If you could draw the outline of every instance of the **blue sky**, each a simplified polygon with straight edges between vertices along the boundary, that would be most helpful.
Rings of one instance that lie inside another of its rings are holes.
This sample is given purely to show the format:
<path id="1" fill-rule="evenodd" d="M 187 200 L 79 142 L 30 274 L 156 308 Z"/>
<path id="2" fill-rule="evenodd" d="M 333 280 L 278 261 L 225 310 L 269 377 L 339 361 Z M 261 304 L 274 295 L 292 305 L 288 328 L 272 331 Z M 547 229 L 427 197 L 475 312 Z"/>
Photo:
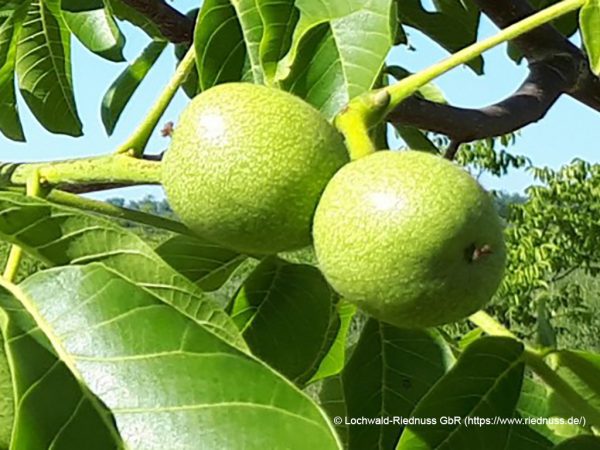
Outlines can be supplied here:
<path id="1" fill-rule="evenodd" d="M 125 67 L 125 63 L 115 64 L 100 59 L 74 42 L 73 51 L 74 70 L 73 77 L 80 116 L 84 124 L 84 138 L 73 138 L 47 133 L 35 120 L 22 104 L 21 113 L 28 142 L 24 144 L 11 142 L 0 135 L 0 161 L 33 161 L 62 159 L 107 153 L 123 141 L 144 115 L 172 73 L 175 63 L 172 48 L 167 49 L 133 98 L 124 113 L 112 137 L 107 136 L 101 124 L 100 107 L 102 96 L 111 83 Z M 600 114 L 564 95 L 543 120 L 524 129 L 512 151 L 530 157 L 536 165 L 550 166 L 556 168 L 578 157 L 594 162 L 600 162 L 598 147 L 600 140 Z M 468 107 L 479 107 L 503 98 L 515 89 L 528 73 L 526 67 L 516 65 L 506 57 L 505 48 L 499 47 L 485 54 L 486 76 L 479 77 L 467 68 L 459 68 L 436 80 L 451 104 Z M 447 55 L 445 51 L 416 32 L 411 32 L 411 41 L 418 51 L 412 52 L 405 49 L 395 49 L 390 56 L 390 62 L 401 65 L 412 71 L 424 68 Z M 514 172 L 501 179 L 483 177 L 481 181 L 485 187 L 510 191 L 521 191 L 532 182 L 529 175 L 523 172 Z M 149 40 L 143 33 L 127 24 L 122 25 L 127 38 L 125 56 L 129 61 L 136 57 Z M 99 199 L 119 195 L 136 198 L 149 194 L 162 196 L 162 189 L 155 187 L 137 187 L 94 195 Z M 179 93 L 165 114 L 162 122 L 175 121 L 188 98 Z M 168 145 L 168 140 L 161 137 L 158 129 L 149 145 L 149 152 L 159 152 Z M 481 27 L 480 38 L 494 34 L 495 28 L 485 19 Z M 181 0 L 174 3 L 184 11 L 197 4 L 197 0 Z"/>

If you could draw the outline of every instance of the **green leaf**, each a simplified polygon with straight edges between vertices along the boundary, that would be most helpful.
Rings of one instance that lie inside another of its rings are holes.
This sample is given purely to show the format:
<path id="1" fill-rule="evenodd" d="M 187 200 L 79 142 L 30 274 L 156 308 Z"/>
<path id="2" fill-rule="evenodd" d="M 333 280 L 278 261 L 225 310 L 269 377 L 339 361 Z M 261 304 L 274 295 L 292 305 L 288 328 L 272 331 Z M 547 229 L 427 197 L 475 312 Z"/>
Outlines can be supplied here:
<path id="1" fill-rule="evenodd" d="M 334 425 L 338 435 L 343 444 L 344 450 L 349 449 L 348 442 L 349 426 L 344 422 L 343 418 L 348 417 L 348 413 L 342 376 L 340 373 L 324 380 L 319 396 L 319 402 L 322 408 L 328 413 L 329 417 L 334 419 Z M 338 419 L 337 424 L 335 418 L 341 418 L 341 421 Z"/>
<path id="2" fill-rule="evenodd" d="M 394 124 L 394 127 L 409 149 L 424 151 L 435 154 L 439 153 L 439 151 L 435 144 L 428 138 L 424 132 L 414 127 Z"/>
<path id="3" fill-rule="evenodd" d="M 194 237 L 179 235 L 166 240 L 154 250 L 172 267 L 192 281 L 205 291 L 213 291 L 219 289 L 229 278 L 236 269 L 247 257 L 236 252 Z"/>
<path id="4" fill-rule="evenodd" d="M 196 65 L 194 65 L 194 69 L 190 70 L 181 84 L 181 88 L 189 98 L 194 98 L 198 94 L 199 90 L 199 79 L 198 70 Z M 179 66 L 183 58 L 191 46 L 190 44 L 186 43 L 179 43 L 174 46 L 174 51 L 177 63 L 177 67 Z"/>
<path id="5" fill-rule="evenodd" d="M 124 70 L 108 89 L 104 96 L 102 101 L 101 112 L 102 121 L 108 134 L 112 135 L 116 125 L 124 109 L 142 81 L 156 62 L 168 43 L 161 41 L 152 41 L 143 51 L 140 56 Z"/>
<path id="6" fill-rule="evenodd" d="M 10 368 L 4 348 L 5 340 L 0 332 L 0 449 L 8 449 L 10 444 L 10 439 L 13 425 L 14 415 L 13 386 Z"/>
<path id="7" fill-rule="evenodd" d="M 472 0 L 435 0 L 435 11 L 431 12 L 426 10 L 422 5 L 421 0 L 398 0 L 398 16 L 403 24 L 420 30 L 451 53 L 455 52 L 475 42 L 477 38 L 480 16 L 480 10 Z M 483 73 L 483 58 L 480 56 L 468 64 L 478 74 Z"/>
<path id="8" fill-rule="evenodd" d="M 356 307 L 351 303 L 341 300 L 336 305 L 337 314 L 339 318 L 339 325 L 336 329 L 332 328 L 335 333 L 332 343 L 328 351 L 322 360 L 317 371 L 311 378 L 310 383 L 335 375 L 341 372 L 345 366 L 346 356 L 346 351 L 348 336 L 353 318 L 356 312 Z"/>
<path id="9" fill-rule="evenodd" d="M 398 450 L 413 450 L 446 448 L 465 448 L 465 442 L 477 443 L 475 448 L 489 450 L 505 450 L 511 426 L 498 424 L 465 426 L 465 418 L 470 417 L 488 419 L 513 417 L 521 388 L 523 378 L 524 366 L 521 358 L 524 348 L 521 342 L 508 338 L 496 337 L 485 337 L 477 340 L 465 349 L 455 365 L 421 400 L 411 416 L 425 420 L 436 420 L 435 424 L 421 424 L 409 425 L 403 433 L 397 447 Z M 442 417 L 461 418 L 459 423 L 442 423 Z"/>
<path id="10" fill-rule="evenodd" d="M 299 11 L 295 6 L 295 0 L 256 0 L 260 15 L 263 20 L 263 29 L 259 52 L 261 66 L 265 77 L 268 83 L 273 82 L 276 75 L 278 62 L 284 57 L 292 44 L 293 34 L 299 18 Z"/>
<path id="11" fill-rule="evenodd" d="M 341 383 L 347 418 L 367 417 L 374 418 L 397 416 L 410 417 L 416 404 L 448 370 L 453 361 L 451 352 L 444 340 L 433 330 L 410 330 L 400 329 L 371 319 L 366 324 L 341 377 Z M 350 450 L 378 449 L 385 450 L 393 448 L 403 428 L 399 425 L 378 425 L 349 426 L 347 430 L 347 443 Z M 324 392 L 330 391 L 329 380 L 324 381 Z M 329 414 L 335 416 L 339 406 L 332 410 L 327 407 Z M 340 382 L 333 379 L 334 386 Z"/>
<path id="12" fill-rule="evenodd" d="M 586 49 L 592 70 L 596 75 L 600 75 L 600 0 L 588 0 L 581 9 L 580 14 L 580 27 L 582 35 L 583 43 Z"/>
<path id="13" fill-rule="evenodd" d="M 84 46 L 94 53 L 105 58 L 110 61 L 119 62 L 125 61 L 122 51 L 125 43 L 125 39 L 114 19 L 108 12 L 106 8 L 102 7 L 101 8 L 88 11 L 75 12 L 63 11 L 63 16 L 71 31 L 79 40 Z"/>
<path id="14" fill-rule="evenodd" d="M 36 274 L 19 287 L 10 290 L 22 303 L 48 338 L 57 354 L 79 380 L 84 381 L 89 388 L 112 412 L 118 429 L 128 448 L 232 448 L 261 449 L 280 448 L 283 442 L 288 449 L 317 448 L 327 450 L 340 448 L 329 421 L 324 414 L 307 396 L 255 358 L 230 346 L 200 325 L 162 302 L 148 291 L 99 264 L 54 269 Z"/>
<path id="15" fill-rule="evenodd" d="M 217 84 L 241 80 L 243 76 L 247 55 L 244 37 L 235 9 L 229 0 L 205 0 L 198 16 L 194 39 L 197 69 L 198 68 L 200 89 L 205 90 Z"/>
<path id="16" fill-rule="evenodd" d="M 552 417 L 549 410 L 548 393 L 546 386 L 533 380 L 529 377 L 524 378 L 520 397 L 517 406 L 517 411 L 519 416 L 526 419 L 531 418 L 531 419 L 546 418 Z M 529 426 L 531 430 L 525 433 L 533 440 L 534 433 L 537 438 L 537 442 L 543 442 L 539 437 L 541 436 L 546 441 L 550 443 L 550 447 L 555 443 L 561 440 L 546 424 L 533 424 Z M 523 434 L 524 426 L 513 426 L 511 432 L 511 442 L 515 433 Z"/>
<path id="17" fill-rule="evenodd" d="M 8 138 L 17 141 L 24 141 L 25 139 L 18 111 L 15 92 L 15 84 L 14 73 L 16 58 L 16 46 L 21 28 L 30 2 L 25 0 L 16 8 L 10 4 L 0 8 L 0 14 L 6 10 L 7 15 L 0 15 L 0 131 Z"/>
<path id="18" fill-rule="evenodd" d="M 554 447 L 554 450 L 600 450 L 600 438 L 595 436 L 588 436 L 578 436 L 563 442 Z"/>
<path id="19" fill-rule="evenodd" d="M 27 252 L 52 265 L 81 264 L 99 261 L 146 289 L 154 295 L 231 342 L 243 347 L 243 341 L 235 325 L 224 311 L 218 307 L 211 295 L 203 292 L 189 280 L 174 270 L 157 255 L 141 238 L 107 220 L 91 214 L 84 213 L 79 210 L 56 205 L 41 199 L 30 198 L 16 193 L 0 192 L 0 237 L 23 248 Z"/>
<path id="20" fill-rule="evenodd" d="M 231 316 L 240 329 L 249 347 L 254 354 L 290 379 L 300 384 L 311 378 L 332 342 L 328 337 L 328 331 L 337 318 L 334 311 L 336 297 L 318 269 L 311 266 L 290 264 L 273 257 L 265 259 L 253 272 L 246 281 L 235 299 L 231 308 Z"/>
<path id="21" fill-rule="evenodd" d="M 16 70 L 21 94 L 38 121 L 49 131 L 74 136 L 82 136 L 82 126 L 76 108 L 71 77 L 70 34 L 60 12 L 60 0 L 35 0 L 31 4 L 21 30 L 16 50 Z"/>
<path id="22" fill-rule="evenodd" d="M 92 450 L 102 450 L 122 447 L 122 443 L 113 426 L 109 414 L 101 405 L 97 405 L 98 401 L 74 376 L 63 361 L 59 360 L 53 350 L 51 345 L 28 313 L 12 295 L 1 288 L 0 293 L 0 326 L 6 338 L 4 345 L 14 380 L 14 393 L 16 404 L 14 427 L 12 434 L 11 449 L 43 450 L 51 448 L 58 450 L 69 450 L 75 448 L 84 448 Z M 11 399 L 13 392 L 9 392 Z"/>
<path id="23" fill-rule="evenodd" d="M 260 62 L 260 58 L 259 54 L 261 41 L 263 33 L 263 19 L 260 14 L 258 5 L 261 0 L 237 0 L 231 2 L 235 9 L 238 20 L 241 27 L 242 33 L 246 48 L 247 55 L 253 82 L 258 84 L 262 84 L 264 80 L 264 76 Z"/>
<path id="24" fill-rule="evenodd" d="M 591 405 L 600 411 L 600 355 L 582 351 L 562 350 L 551 356 L 556 367 L 557 373 L 562 377 Z M 553 414 L 567 419 L 572 417 L 579 418 L 582 416 L 581 412 L 573 410 L 570 406 L 566 404 L 561 396 L 553 390 L 550 396 L 550 409 Z"/>
<path id="25" fill-rule="evenodd" d="M 508 442 L 505 448 L 512 450 L 544 450 L 553 448 L 553 443 L 529 426 L 523 425 L 512 425 L 510 431 Z"/>
<path id="26" fill-rule="evenodd" d="M 356 0 L 349 0 L 345 2 L 324 2 L 317 0 L 298 0 L 295 5 L 300 11 L 300 18 L 294 33 L 291 49 L 279 63 L 276 79 L 282 81 L 282 87 L 305 99 L 319 109 L 329 118 L 333 118 L 350 99 L 371 89 L 378 80 L 382 67 L 395 38 L 396 24 L 394 5 L 393 0 L 374 0 L 367 2 Z"/>

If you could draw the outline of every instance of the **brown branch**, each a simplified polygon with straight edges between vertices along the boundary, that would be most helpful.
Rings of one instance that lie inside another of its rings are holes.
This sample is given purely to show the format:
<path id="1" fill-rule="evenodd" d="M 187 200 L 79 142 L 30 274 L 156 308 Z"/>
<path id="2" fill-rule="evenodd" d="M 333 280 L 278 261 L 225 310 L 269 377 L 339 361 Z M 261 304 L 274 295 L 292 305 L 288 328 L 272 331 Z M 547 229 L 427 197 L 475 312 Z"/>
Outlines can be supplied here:
<path id="1" fill-rule="evenodd" d="M 578 72 L 578 77 L 566 91 L 569 95 L 595 110 L 600 111 L 600 79 L 594 75 L 590 69 L 587 57 L 583 51 L 569 41 L 566 37 L 561 34 L 551 25 L 544 25 L 514 40 L 514 44 L 521 50 L 529 62 L 546 60 L 559 54 L 563 54 L 570 59 L 572 65 Z M 475 4 L 500 28 L 504 28 L 536 12 L 525 0 L 474 0 Z"/>
<path id="2" fill-rule="evenodd" d="M 600 79 L 591 72 L 585 54 L 562 35 L 552 25 L 544 25 L 512 41 L 523 52 L 529 63 L 530 73 L 526 80 L 512 95 L 497 103 L 480 109 L 469 109 L 434 103 L 414 96 L 406 100 L 390 114 L 389 121 L 413 126 L 425 130 L 447 135 L 452 142 L 466 142 L 489 137 L 499 136 L 519 129 L 544 117 L 546 113 L 563 93 L 568 94 L 594 109 L 600 111 Z M 500 28 L 504 28 L 536 12 L 525 0 L 474 0 L 481 10 Z M 453 156 L 450 147 L 447 152 L 447 156 Z"/>
<path id="3" fill-rule="evenodd" d="M 459 149 L 462 142 L 457 140 L 452 140 L 446 149 L 444 156 L 444 158 L 448 159 L 449 160 L 453 160 L 457 153 Z"/>
<path id="4" fill-rule="evenodd" d="M 126 4 L 144 16 L 156 25 L 163 36 L 169 41 L 173 43 L 187 43 L 191 42 L 193 37 L 194 21 L 171 6 L 161 0 L 121 0 Z"/>
<path id="5" fill-rule="evenodd" d="M 519 129 L 542 118 L 575 77 L 575 71 L 568 72 L 568 63 L 563 71 L 558 71 L 544 63 L 535 63 L 530 65 L 530 72 L 528 77 L 515 93 L 498 103 L 479 109 L 470 109 L 432 102 L 413 96 L 401 103 L 387 118 L 391 121 L 446 135 L 454 142 L 462 143 L 494 136 L 499 136 Z"/>

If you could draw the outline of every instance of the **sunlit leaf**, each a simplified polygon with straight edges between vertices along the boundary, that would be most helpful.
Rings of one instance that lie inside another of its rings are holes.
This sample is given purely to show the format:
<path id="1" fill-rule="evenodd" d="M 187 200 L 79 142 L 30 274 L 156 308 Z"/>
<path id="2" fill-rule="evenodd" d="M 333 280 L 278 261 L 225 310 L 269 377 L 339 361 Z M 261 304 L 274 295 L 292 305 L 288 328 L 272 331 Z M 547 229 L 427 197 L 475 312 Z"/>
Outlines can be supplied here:
<path id="1" fill-rule="evenodd" d="M 10 4 L 0 7 L 0 12 L 6 12 L 0 16 L 0 132 L 10 139 L 17 141 L 24 141 L 25 139 L 16 101 L 14 72 L 16 59 L 16 46 L 23 21 L 30 3 L 29 1 L 24 1 L 16 8 Z"/>
<path id="2" fill-rule="evenodd" d="M 60 10 L 60 0 L 35 0 L 31 4 L 21 30 L 16 50 L 16 70 L 21 94 L 39 122 L 51 132 L 78 136 L 82 135 L 82 125 L 76 109 L 71 74 L 70 35 Z"/>
<path id="3" fill-rule="evenodd" d="M 581 9 L 580 14 L 580 26 L 583 40 L 592 70 L 596 75 L 600 75 L 600 0 L 588 0 Z"/>
<path id="4" fill-rule="evenodd" d="M 108 89 L 103 98 L 102 102 L 101 111 L 102 121 L 108 134 L 112 134 L 119 119 L 123 111 L 140 84 L 161 55 L 167 44 L 165 41 L 152 41 L 143 51 L 139 57 L 124 70 Z"/>
<path id="5" fill-rule="evenodd" d="M 454 366 L 421 400 L 411 416 L 425 420 L 435 420 L 434 424 L 420 423 L 406 427 L 396 448 L 400 450 L 427 450 L 439 448 L 443 446 L 461 448 L 468 442 L 478 442 L 478 448 L 493 450 L 505 450 L 511 425 L 490 423 L 490 426 L 473 424 L 465 424 L 464 420 L 467 416 L 493 421 L 496 417 L 505 418 L 513 417 L 521 388 L 524 369 L 522 358 L 523 344 L 513 339 L 496 337 L 484 337 L 475 341 L 464 350 Z M 461 421 L 445 422 L 441 419 L 459 417 Z"/>
<path id="6" fill-rule="evenodd" d="M 103 6 L 99 9 L 79 12 L 74 12 L 64 11 L 63 16 L 71 31 L 87 49 L 111 61 L 120 62 L 125 60 L 122 53 L 125 42 L 125 38 L 121 32 L 116 22 Z"/>
<path id="7" fill-rule="evenodd" d="M 91 264 L 84 267 L 65 267 L 37 273 L 19 287 L 12 286 L 11 292 L 25 307 L 48 339 L 57 355 L 78 380 L 82 380 L 113 414 L 117 428 L 128 448 L 226 448 L 267 449 L 280 447 L 284 441 L 287 449 L 318 448 L 324 450 L 340 449 L 331 425 L 322 411 L 305 395 L 265 365 L 249 355 L 230 346 L 200 325 L 167 305 L 143 288 L 99 264 Z"/>
<path id="8" fill-rule="evenodd" d="M 44 450 L 51 448 L 58 450 L 69 450 L 75 448 L 84 448 L 92 450 L 101 450 L 120 447 L 122 443 L 115 430 L 108 412 L 99 404 L 95 398 L 74 376 L 69 370 L 65 362 L 58 359 L 49 342 L 30 315 L 14 297 L 3 289 L 0 289 L 0 327 L 6 340 L 4 344 L 14 382 L 8 397 L 2 397 L 2 404 L 6 406 L 5 399 L 14 397 L 16 401 L 14 423 L 10 423 L 12 431 L 11 448 L 17 449 Z"/>
<path id="9" fill-rule="evenodd" d="M 232 81 L 239 81 L 243 78 L 247 52 L 241 27 L 235 9 L 229 0 L 205 0 L 198 16 L 194 40 L 196 55 L 196 63 L 198 68 L 200 89 L 205 90 L 217 84 Z"/>
<path id="10" fill-rule="evenodd" d="M 390 0 L 374 0 L 367 2 L 355 0 L 331 3 L 314 0 L 297 0 L 296 5 L 300 12 L 300 18 L 294 33 L 290 50 L 279 64 L 276 79 L 281 81 L 284 88 L 304 98 L 319 109 L 328 117 L 333 117 L 352 98 L 372 88 L 377 81 L 382 67 L 395 38 L 396 24 L 394 2 Z"/>
<path id="11" fill-rule="evenodd" d="M 343 370 L 346 360 L 346 351 L 348 336 L 354 315 L 356 312 L 356 307 L 352 304 L 343 300 L 338 302 L 336 309 L 339 317 L 339 326 L 334 328 L 335 334 L 333 342 L 325 356 L 321 362 L 317 371 L 312 377 L 310 382 L 314 382 L 326 378 L 330 377 L 339 373 Z"/>
<path id="12" fill-rule="evenodd" d="M 82 264 L 99 261 L 146 289 L 151 293 L 231 342 L 243 348 L 244 344 L 236 326 L 210 295 L 202 291 L 184 276 L 178 273 L 165 262 L 137 235 L 103 218 L 74 209 L 53 204 L 44 200 L 27 197 L 16 193 L 0 192 L 0 238 L 19 245 L 27 252 L 51 265 Z"/>

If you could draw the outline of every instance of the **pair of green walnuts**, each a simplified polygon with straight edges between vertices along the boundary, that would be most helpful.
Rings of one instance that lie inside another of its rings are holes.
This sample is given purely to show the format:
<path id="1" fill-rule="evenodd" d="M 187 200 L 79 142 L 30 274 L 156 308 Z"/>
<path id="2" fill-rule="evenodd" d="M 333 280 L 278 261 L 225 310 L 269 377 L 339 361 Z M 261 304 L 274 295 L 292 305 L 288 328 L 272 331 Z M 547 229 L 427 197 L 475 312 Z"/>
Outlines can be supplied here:
<path id="1" fill-rule="evenodd" d="M 491 198 L 467 172 L 457 165 L 432 154 L 415 151 L 381 151 L 351 162 L 340 134 L 317 110 L 299 98 L 280 90 L 246 83 L 231 83 L 217 86 L 195 97 L 183 112 L 163 162 L 163 183 L 169 202 L 182 221 L 201 237 L 246 254 L 261 255 L 293 250 L 313 244 L 320 268 L 328 281 L 339 294 L 380 320 L 402 327 L 425 328 L 458 320 L 478 310 L 492 297 L 501 280 L 505 263 L 505 250 L 502 226 Z"/>

